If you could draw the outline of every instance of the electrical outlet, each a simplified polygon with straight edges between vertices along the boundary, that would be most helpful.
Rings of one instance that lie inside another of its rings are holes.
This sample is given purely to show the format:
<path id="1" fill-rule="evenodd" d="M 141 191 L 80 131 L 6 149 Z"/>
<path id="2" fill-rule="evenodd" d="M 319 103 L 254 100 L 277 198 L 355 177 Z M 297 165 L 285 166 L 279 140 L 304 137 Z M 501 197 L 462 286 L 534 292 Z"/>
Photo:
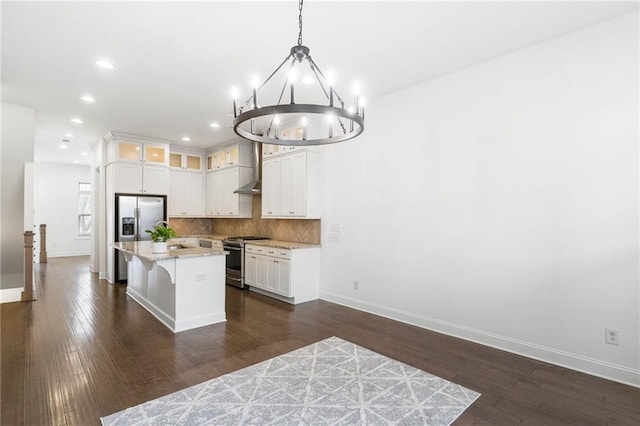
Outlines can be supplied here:
<path id="1" fill-rule="evenodd" d="M 356 290 L 360 289 L 359 288 L 359 282 L 356 280 L 354 280 L 353 283 L 353 288 Z"/>
<path id="2" fill-rule="evenodd" d="M 605 340 L 606 344 L 619 345 L 619 330 L 610 328 L 606 328 L 605 331 Z"/>
<path id="3" fill-rule="evenodd" d="M 195 281 L 205 281 L 206 279 L 206 274 L 196 274 L 195 277 Z"/>

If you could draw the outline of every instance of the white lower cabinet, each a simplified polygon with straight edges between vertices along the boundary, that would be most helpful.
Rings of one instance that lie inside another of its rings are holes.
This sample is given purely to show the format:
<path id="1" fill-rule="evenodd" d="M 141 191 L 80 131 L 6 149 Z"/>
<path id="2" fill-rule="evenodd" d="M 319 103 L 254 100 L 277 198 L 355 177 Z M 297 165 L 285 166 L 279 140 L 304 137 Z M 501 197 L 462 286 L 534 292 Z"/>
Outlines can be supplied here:
<path id="1" fill-rule="evenodd" d="M 319 292 L 319 248 L 308 248 L 291 250 L 246 244 L 245 249 L 245 282 L 253 290 L 295 304 L 317 299 Z"/>
<path id="2" fill-rule="evenodd" d="M 282 258 L 268 258 L 266 265 L 266 290 L 279 294 L 286 297 L 293 297 L 291 292 L 290 273 L 290 261 Z"/>
<path id="3" fill-rule="evenodd" d="M 168 197 L 168 216 L 173 217 L 185 216 L 194 217 L 204 216 L 204 190 L 203 175 L 199 173 L 176 171 L 170 171 L 170 189 Z"/>
<path id="4" fill-rule="evenodd" d="M 252 196 L 244 194 L 237 194 L 233 191 L 250 182 L 252 169 L 245 167 L 233 167 L 229 168 L 207 173 L 206 178 L 206 208 L 205 215 L 211 217 L 229 217 L 250 218 L 252 214 Z"/>

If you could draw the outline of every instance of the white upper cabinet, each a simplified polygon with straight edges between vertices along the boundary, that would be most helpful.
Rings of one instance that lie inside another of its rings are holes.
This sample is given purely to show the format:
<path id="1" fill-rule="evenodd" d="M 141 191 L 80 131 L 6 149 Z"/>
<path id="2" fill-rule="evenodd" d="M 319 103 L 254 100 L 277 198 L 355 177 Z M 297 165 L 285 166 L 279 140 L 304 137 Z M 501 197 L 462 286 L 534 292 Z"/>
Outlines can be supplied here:
<path id="1" fill-rule="evenodd" d="M 249 218 L 252 216 L 252 195 L 238 194 L 233 192 L 251 181 L 251 168 L 243 167 L 233 167 L 207 173 L 206 178 L 206 216 L 212 217 Z"/>
<path id="2" fill-rule="evenodd" d="M 106 163 L 112 166 L 112 187 L 115 193 L 158 195 L 166 195 L 169 191 L 169 144 L 145 138 L 113 132 L 109 132 L 105 137 L 106 145 Z"/>
<path id="3" fill-rule="evenodd" d="M 107 144 L 107 163 L 116 162 L 133 162 L 159 166 L 169 166 L 169 144 L 159 143 L 130 141 L 116 138 L 111 140 Z"/>
<path id="4" fill-rule="evenodd" d="M 321 217 L 322 180 L 321 175 L 321 154 L 313 151 L 300 150 L 287 154 L 263 160 L 262 195 L 262 218 L 312 218 L 316 219 Z"/>
<path id="5" fill-rule="evenodd" d="M 169 170 L 163 167 L 147 166 L 123 162 L 116 162 L 107 166 L 112 168 L 113 184 L 114 193 L 133 194 L 162 195 L 168 194 L 169 188 Z"/>
<path id="6" fill-rule="evenodd" d="M 264 143 L 262 146 L 262 155 L 263 159 L 284 154 L 290 153 L 294 151 L 305 149 L 305 147 L 294 146 L 280 145 L 276 145 Z M 281 131 L 280 135 L 280 139 L 301 140 L 303 136 L 303 127 L 296 127 L 294 128 L 288 128 Z"/>
<path id="7" fill-rule="evenodd" d="M 206 171 L 212 171 L 235 166 L 240 166 L 251 167 L 251 144 L 246 141 L 240 141 L 229 145 L 217 147 L 207 155 L 206 164 Z"/>
<path id="8" fill-rule="evenodd" d="M 192 153 L 186 152 L 176 151 L 172 150 L 169 155 L 169 167 L 174 170 L 180 170 L 194 172 L 202 172 L 204 168 L 203 154 Z"/>
<path id="9" fill-rule="evenodd" d="M 171 217 L 200 217 L 204 216 L 205 205 L 204 198 L 204 176 L 199 173 L 194 173 L 176 170 L 171 170 L 170 175 L 170 187 L 168 199 L 168 215 Z"/>

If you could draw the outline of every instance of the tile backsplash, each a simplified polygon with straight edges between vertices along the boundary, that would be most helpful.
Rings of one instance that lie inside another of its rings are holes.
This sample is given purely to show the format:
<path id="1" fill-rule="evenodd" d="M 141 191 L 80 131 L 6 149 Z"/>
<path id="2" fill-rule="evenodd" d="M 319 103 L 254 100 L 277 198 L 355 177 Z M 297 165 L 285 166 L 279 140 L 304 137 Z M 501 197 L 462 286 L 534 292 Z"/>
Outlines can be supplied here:
<path id="1" fill-rule="evenodd" d="M 169 221 L 170 226 L 175 230 L 178 235 L 194 235 L 213 234 L 213 226 L 212 219 L 206 218 L 170 218 Z"/>
<path id="2" fill-rule="evenodd" d="M 183 218 L 170 218 L 170 223 L 179 235 L 200 234 L 245 235 L 252 235 L 265 236 L 272 239 L 313 244 L 320 244 L 321 238 L 321 220 L 317 219 L 261 219 L 261 196 L 253 195 L 252 219 L 215 219 L 197 218 L 193 219 Z"/>

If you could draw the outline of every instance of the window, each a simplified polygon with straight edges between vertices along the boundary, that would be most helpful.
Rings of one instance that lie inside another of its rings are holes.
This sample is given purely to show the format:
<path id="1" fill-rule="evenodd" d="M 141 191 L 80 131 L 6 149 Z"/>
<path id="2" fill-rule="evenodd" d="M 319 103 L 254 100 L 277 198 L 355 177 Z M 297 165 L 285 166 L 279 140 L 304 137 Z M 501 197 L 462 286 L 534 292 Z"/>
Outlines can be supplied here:
<path id="1" fill-rule="evenodd" d="M 91 193 L 91 184 L 86 182 L 80 182 L 78 185 L 78 198 L 79 202 L 78 215 L 78 236 L 82 237 L 91 236 Z"/>

